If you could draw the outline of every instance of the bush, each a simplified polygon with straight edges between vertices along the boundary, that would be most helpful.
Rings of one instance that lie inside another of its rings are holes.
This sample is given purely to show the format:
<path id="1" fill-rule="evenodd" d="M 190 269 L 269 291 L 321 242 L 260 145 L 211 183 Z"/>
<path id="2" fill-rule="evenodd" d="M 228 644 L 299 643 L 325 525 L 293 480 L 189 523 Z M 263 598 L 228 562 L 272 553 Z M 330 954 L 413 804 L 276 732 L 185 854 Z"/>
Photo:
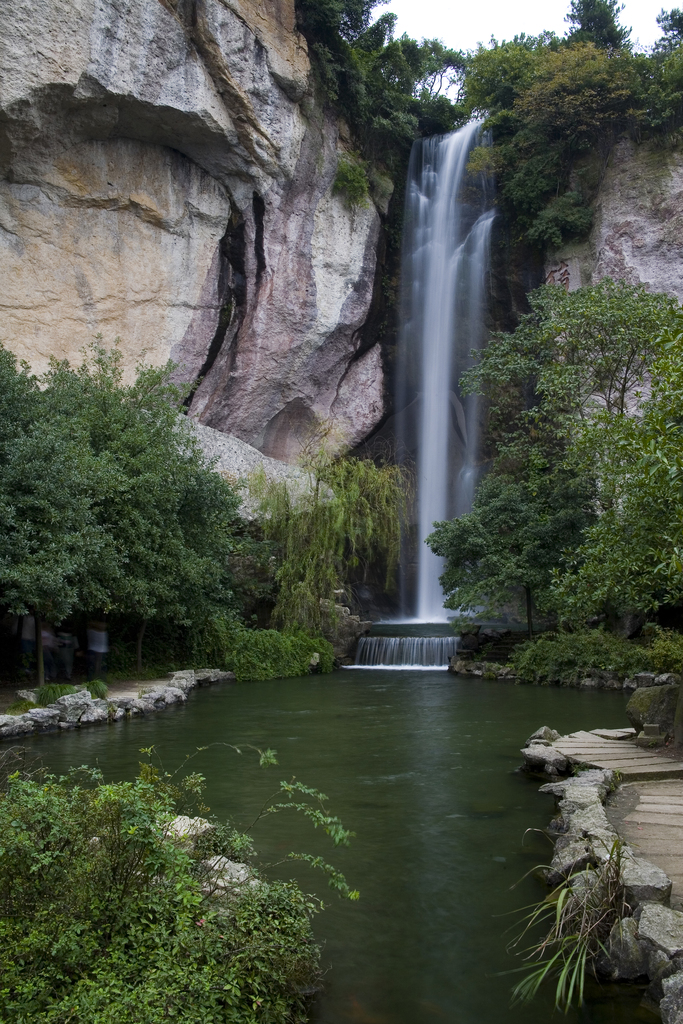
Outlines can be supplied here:
<path id="1" fill-rule="evenodd" d="M 17 700 L 8 706 L 5 712 L 6 714 L 15 715 L 21 715 L 39 706 L 39 705 L 28 700 Z"/>
<path id="2" fill-rule="evenodd" d="M 106 683 L 101 680 L 93 680 L 86 685 L 91 697 L 102 699 L 107 698 L 108 690 Z"/>
<path id="3" fill-rule="evenodd" d="M 668 629 L 657 628 L 650 647 L 650 656 L 653 670 L 662 673 L 668 672 L 679 673 L 683 672 L 683 635 Z"/>
<path id="4" fill-rule="evenodd" d="M 241 845 L 218 827 L 210 847 L 200 854 L 166 836 L 162 825 L 177 814 L 170 787 L 148 770 L 133 783 L 104 784 L 96 771 L 80 770 L 60 779 L 9 776 L 7 793 L 0 797 L 0 833 L 4 837 L 0 866 L 0 1019 L 8 1024 L 140 1024 L 161 1024 L 171 1018 L 187 1024 L 251 1024 L 256 1020 L 277 1024 L 305 1021 L 307 995 L 318 974 L 318 950 L 311 937 L 310 918 L 315 906 L 294 883 L 261 881 L 226 895 L 220 890 L 210 893 L 200 859 L 208 853 L 235 856 Z"/>
<path id="5" fill-rule="evenodd" d="M 543 684 L 558 683 L 569 685 L 577 682 L 591 670 L 607 670 L 617 672 L 620 676 L 627 677 L 651 667 L 651 656 L 649 650 L 602 630 L 586 630 L 572 633 L 562 632 L 547 635 L 519 646 L 513 653 L 511 661 L 519 678 L 525 681 Z"/>
<path id="6" fill-rule="evenodd" d="M 298 677 L 309 674 L 313 654 L 319 654 L 318 670 L 323 673 L 332 672 L 334 665 L 334 655 L 332 645 L 323 638 L 295 628 L 287 631 L 248 629 L 241 624 L 216 617 L 209 625 L 203 643 L 202 652 L 217 666 L 234 672 L 238 681 L 255 681 L 276 678 Z"/>
<path id="7" fill-rule="evenodd" d="M 44 707 L 56 701 L 62 696 L 77 692 L 76 687 L 70 684 L 47 683 L 36 690 L 37 702 L 39 706 Z"/>
<path id="8" fill-rule="evenodd" d="M 347 157 L 340 157 L 338 164 L 333 190 L 336 193 L 343 193 L 350 207 L 366 207 L 368 203 L 368 180 L 364 165 L 357 160 L 353 160 Z"/>

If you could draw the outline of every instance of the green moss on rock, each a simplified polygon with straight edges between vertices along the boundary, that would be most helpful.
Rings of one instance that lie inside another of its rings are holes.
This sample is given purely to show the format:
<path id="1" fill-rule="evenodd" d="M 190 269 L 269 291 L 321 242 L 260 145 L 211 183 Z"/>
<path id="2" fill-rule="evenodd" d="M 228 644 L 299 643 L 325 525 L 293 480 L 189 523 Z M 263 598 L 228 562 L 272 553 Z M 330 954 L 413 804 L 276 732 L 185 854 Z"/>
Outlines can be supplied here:
<path id="1" fill-rule="evenodd" d="M 646 723 L 659 725 L 660 732 L 672 735 L 674 727 L 674 719 L 678 697 L 679 687 L 676 683 L 666 685 L 638 688 L 629 701 L 626 708 L 627 717 L 637 731 L 641 731 Z"/>

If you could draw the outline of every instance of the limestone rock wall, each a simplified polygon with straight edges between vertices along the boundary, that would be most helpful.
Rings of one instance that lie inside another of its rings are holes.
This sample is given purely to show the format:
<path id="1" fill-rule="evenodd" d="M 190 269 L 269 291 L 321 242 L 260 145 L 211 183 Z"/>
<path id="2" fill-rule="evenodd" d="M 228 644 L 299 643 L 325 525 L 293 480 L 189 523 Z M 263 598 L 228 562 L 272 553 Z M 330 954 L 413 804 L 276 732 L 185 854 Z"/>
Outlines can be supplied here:
<path id="1" fill-rule="evenodd" d="M 340 438 L 354 445 L 371 431 L 383 413 L 380 351 L 359 351 L 359 333 L 370 308 L 380 221 L 374 205 L 353 210 L 332 190 L 341 143 L 337 124 L 315 99 L 305 41 L 295 29 L 294 0 L 15 0 L 0 9 L 0 341 L 40 372 L 51 355 L 74 360 L 97 332 L 107 344 L 119 336 L 128 375 L 142 355 L 157 364 L 174 359 L 180 380 L 202 380 L 190 410 L 202 423 L 233 434 L 271 456 L 293 460 L 310 425 L 318 417 L 332 420 Z"/>
<path id="2" fill-rule="evenodd" d="M 643 283 L 652 291 L 666 292 L 683 301 L 683 154 L 678 151 L 667 151 L 648 144 L 637 145 L 628 140 L 622 140 L 613 148 L 594 206 L 594 224 L 587 242 L 567 244 L 550 257 L 546 266 L 546 280 L 573 290 L 583 285 L 594 284 L 603 278 L 623 279 L 632 284 Z"/>

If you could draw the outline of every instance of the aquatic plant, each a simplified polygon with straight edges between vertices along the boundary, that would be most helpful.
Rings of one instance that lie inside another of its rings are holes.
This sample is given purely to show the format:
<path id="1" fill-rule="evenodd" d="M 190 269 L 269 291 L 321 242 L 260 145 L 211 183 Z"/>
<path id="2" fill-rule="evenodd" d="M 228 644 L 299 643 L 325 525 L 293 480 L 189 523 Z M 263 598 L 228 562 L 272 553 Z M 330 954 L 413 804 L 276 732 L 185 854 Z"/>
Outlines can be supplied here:
<path id="1" fill-rule="evenodd" d="M 605 943 L 614 924 L 629 913 L 622 876 L 623 856 L 623 842 L 617 838 L 603 857 L 596 857 L 597 866 L 573 873 L 540 902 L 527 909 L 522 931 L 513 941 L 512 948 L 516 947 L 541 926 L 550 925 L 544 937 L 520 953 L 527 961 L 527 966 L 520 969 L 526 975 L 513 987 L 513 1001 L 528 1002 L 534 998 L 543 984 L 555 980 L 555 1006 L 567 1011 L 575 1000 L 580 1006 L 583 1001 L 586 973 L 592 969 L 601 953 L 605 953 Z"/>

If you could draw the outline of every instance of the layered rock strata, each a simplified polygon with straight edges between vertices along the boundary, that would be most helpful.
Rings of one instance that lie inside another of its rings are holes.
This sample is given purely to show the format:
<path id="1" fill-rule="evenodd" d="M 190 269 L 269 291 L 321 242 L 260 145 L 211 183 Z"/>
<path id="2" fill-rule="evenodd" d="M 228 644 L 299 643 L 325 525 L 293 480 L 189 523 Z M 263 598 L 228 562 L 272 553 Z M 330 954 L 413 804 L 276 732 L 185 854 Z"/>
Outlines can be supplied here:
<path id="1" fill-rule="evenodd" d="M 18 0 L 0 10 L 0 341 L 41 372 L 52 355 L 74 361 L 96 333 L 109 345 L 118 335 L 128 378 L 142 356 L 156 365 L 174 359 L 180 380 L 200 383 L 190 410 L 203 423 L 231 433 L 272 456 L 292 462 L 317 419 L 329 420 L 342 443 L 355 445 L 371 431 L 383 413 L 380 349 L 362 350 L 359 332 L 370 310 L 380 221 L 375 204 L 353 208 L 333 189 L 339 152 L 347 148 L 335 119 L 315 99 L 305 41 L 295 28 L 294 0 Z"/>

